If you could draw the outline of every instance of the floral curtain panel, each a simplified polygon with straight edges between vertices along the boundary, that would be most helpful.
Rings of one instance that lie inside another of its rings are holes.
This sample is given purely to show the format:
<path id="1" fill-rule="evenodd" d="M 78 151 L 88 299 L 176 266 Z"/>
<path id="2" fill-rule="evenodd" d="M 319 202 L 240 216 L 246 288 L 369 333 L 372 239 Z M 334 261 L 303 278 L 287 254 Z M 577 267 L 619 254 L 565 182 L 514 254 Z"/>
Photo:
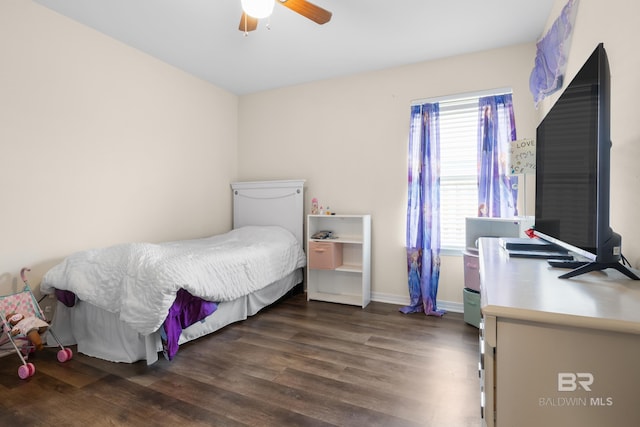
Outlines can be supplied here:
<path id="1" fill-rule="evenodd" d="M 478 156 L 479 173 L 478 202 L 478 217 L 513 217 L 518 215 L 517 208 L 517 186 L 512 183 L 509 168 L 509 162 L 510 142 L 516 140 L 516 132 L 512 98 L 511 94 L 500 95 L 479 98 Z"/>
<path id="2" fill-rule="evenodd" d="M 406 242 L 408 277 L 410 304 L 400 309 L 404 313 L 423 312 L 428 315 L 441 316 L 445 311 L 438 310 L 436 300 L 440 270 L 440 213 L 439 144 L 439 103 L 412 106 L 409 141 L 408 196 Z"/>

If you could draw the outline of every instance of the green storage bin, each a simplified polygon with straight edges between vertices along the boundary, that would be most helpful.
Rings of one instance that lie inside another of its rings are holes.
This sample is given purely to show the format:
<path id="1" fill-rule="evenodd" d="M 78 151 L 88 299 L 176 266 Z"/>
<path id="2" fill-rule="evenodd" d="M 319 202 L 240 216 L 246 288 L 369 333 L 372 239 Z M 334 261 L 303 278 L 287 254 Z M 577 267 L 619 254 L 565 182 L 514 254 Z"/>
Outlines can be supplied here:
<path id="1" fill-rule="evenodd" d="M 464 321 L 469 324 L 479 328 L 481 318 L 480 299 L 480 293 L 474 290 L 466 288 L 463 291 L 464 313 Z"/>

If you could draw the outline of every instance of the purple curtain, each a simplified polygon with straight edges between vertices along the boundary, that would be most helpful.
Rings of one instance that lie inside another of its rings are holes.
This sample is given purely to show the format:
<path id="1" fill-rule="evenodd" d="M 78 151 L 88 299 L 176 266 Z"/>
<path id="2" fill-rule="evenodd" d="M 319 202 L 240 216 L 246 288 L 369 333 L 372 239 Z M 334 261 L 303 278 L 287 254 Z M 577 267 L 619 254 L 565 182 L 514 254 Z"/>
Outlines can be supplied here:
<path id="1" fill-rule="evenodd" d="M 512 217 L 517 216 L 517 183 L 515 178 L 512 184 L 508 166 L 510 142 L 517 139 L 511 94 L 502 95 L 479 98 L 478 157 L 479 174 L 478 179 L 478 217 Z"/>
<path id="2" fill-rule="evenodd" d="M 406 243 L 407 256 L 408 284 L 411 304 L 399 310 L 404 313 L 423 312 L 427 315 L 441 316 L 445 311 L 438 310 L 436 300 L 440 269 L 440 234 L 439 165 L 439 104 L 412 105 L 409 140 L 408 193 Z"/>

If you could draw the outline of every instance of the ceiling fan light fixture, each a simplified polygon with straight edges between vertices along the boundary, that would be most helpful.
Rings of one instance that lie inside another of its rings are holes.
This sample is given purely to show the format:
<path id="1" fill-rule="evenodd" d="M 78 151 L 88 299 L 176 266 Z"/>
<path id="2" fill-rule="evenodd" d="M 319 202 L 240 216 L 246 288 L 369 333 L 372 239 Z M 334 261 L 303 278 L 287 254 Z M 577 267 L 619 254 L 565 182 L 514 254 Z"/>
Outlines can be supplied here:
<path id="1" fill-rule="evenodd" d="M 245 14 L 257 19 L 262 19 L 267 17 L 271 15 L 275 4 L 275 0 L 241 0 L 242 8 Z"/>

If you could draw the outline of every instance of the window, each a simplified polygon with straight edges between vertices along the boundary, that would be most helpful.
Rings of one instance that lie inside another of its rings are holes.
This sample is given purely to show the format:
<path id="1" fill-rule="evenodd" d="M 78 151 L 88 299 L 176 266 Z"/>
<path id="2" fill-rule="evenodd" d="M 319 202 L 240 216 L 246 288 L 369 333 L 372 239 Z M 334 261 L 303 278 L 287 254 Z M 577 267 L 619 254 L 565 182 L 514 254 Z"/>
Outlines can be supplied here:
<path id="1" fill-rule="evenodd" d="M 425 102 L 438 102 L 440 109 L 440 229 L 441 248 L 445 253 L 449 251 L 458 253 L 465 248 L 465 217 L 478 217 L 478 141 L 479 101 L 481 97 L 500 94 L 511 93 L 511 89 L 498 90 L 429 100 Z"/>

